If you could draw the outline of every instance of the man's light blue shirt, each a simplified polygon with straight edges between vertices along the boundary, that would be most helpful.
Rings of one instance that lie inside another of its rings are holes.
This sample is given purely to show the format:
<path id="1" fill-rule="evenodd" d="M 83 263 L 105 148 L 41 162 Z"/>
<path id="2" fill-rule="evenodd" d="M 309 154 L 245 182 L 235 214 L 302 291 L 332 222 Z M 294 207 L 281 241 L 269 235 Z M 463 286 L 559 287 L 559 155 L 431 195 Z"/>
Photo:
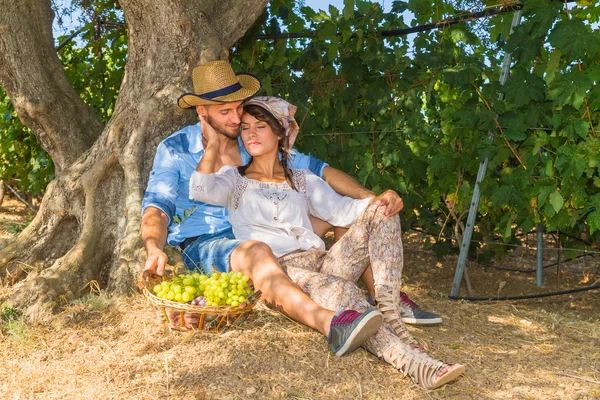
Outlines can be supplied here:
<path id="1" fill-rule="evenodd" d="M 173 247 L 188 238 L 210 233 L 217 233 L 231 228 L 226 208 L 207 204 L 189 199 L 189 181 L 199 162 L 204 153 L 200 123 L 183 128 L 162 141 L 158 146 L 148 184 L 142 204 L 142 213 L 147 207 L 152 206 L 162 210 L 169 219 L 167 243 Z M 321 176 L 326 163 L 310 155 L 295 152 L 291 155 L 293 168 L 309 169 L 316 175 Z M 251 159 L 240 138 L 237 143 L 244 165 Z"/>

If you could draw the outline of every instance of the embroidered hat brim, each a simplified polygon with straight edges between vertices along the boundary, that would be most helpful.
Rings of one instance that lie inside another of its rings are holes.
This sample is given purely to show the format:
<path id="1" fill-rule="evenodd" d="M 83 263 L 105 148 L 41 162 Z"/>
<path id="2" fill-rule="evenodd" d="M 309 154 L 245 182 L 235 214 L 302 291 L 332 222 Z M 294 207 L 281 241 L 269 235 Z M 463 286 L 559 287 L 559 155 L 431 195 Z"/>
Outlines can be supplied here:
<path id="1" fill-rule="evenodd" d="M 245 100 L 255 95 L 262 87 L 261 81 L 253 75 L 248 73 L 236 73 L 237 82 L 233 82 L 229 85 L 214 91 L 200 94 L 192 93 L 186 93 L 179 97 L 177 103 L 180 108 L 192 108 L 199 105 L 212 105 Z"/>

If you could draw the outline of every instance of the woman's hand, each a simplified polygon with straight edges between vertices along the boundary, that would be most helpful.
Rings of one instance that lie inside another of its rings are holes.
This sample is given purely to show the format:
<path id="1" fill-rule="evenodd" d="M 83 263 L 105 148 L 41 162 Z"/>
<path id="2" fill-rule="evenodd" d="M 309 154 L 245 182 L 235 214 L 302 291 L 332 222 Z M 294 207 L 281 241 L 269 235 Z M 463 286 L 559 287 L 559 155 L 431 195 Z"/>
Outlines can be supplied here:
<path id="1" fill-rule="evenodd" d="M 373 198 L 370 202 L 380 201 L 381 205 L 385 205 L 386 209 L 384 213 L 387 216 L 393 216 L 399 213 L 403 208 L 403 200 L 396 192 L 391 190 L 388 190 Z"/>
<path id="2" fill-rule="evenodd" d="M 215 130 L 206 120 L 203 116 L 199 114 L 199 117 L 201 125 L 202 136 L 206 140 L 208 145 L 218 145 L 219 141 L 219 137 L 217 132 Z"/>

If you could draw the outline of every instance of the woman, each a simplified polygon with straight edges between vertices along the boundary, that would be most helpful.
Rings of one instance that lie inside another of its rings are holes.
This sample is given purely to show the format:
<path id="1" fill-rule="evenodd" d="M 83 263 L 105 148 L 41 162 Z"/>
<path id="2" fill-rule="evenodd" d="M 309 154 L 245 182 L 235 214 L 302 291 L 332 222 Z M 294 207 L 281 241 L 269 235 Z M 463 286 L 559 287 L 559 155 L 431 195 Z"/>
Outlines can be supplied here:
<path id="1" fill-rule="evenodd" d="M 411 337 L 401 320 L 399 306 L 402 264 L 401 231 L 399 217 L 384 217 L 384 207 L 379 207 L 379 197 L 357 200 L 338 195 L 328 184 L 307 170 L 297 170 L 288 168 L 288 155 L 299 130 L 293 117 L 296 107 L 279 98 L 269 97 L 256 97 L 245 102 L 240 133 L 245 146 L 252 159 L 247 165 L 239 168 L 227 166 L 214 175 L 217 135 L 203 120 L 202 131 L 209 145 L 190 181 L 190 199 L 227 207 L 235 236 L 239 239 L 263 241 L 270 246 L 290 278 L 318 304 L 329 309 L 351 308 L 360 311 L 370 307 L 364 294 L 355 284 L 370 263 L 377 306 L 384 316 L 385 324 L 363 344 L 366 349 L 391 364 L 425 388 L 436 388 L 456 378 L 465 371 L 461 364 L 447 365 L 426 355 Z M 350 227 L 349 231 L 326 253 L 322 239 L 315 234 L 310 223 L 309 214 L 337 226 Z"/>

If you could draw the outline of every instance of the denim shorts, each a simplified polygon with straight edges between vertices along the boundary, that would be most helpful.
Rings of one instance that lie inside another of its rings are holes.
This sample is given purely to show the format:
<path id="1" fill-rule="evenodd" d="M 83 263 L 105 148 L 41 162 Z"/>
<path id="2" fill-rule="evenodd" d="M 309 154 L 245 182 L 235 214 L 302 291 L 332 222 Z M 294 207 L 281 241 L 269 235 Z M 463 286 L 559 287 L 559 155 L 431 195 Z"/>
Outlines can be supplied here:
<path id="1" fill-rule="evenodd" d="M 215 269 L 220 272 L 228 272 L 231 270 L 230 265 L 230 258 L 232 253 L 237 246 L 244 241 L 235 239 L 232 230 L 230 229 L 218 233 L 201 235 L 193 242 L 186 246 L 182 252 L 182 260 L 189 270 L 196 270 L 209 276 L 215 272 Z"/>

